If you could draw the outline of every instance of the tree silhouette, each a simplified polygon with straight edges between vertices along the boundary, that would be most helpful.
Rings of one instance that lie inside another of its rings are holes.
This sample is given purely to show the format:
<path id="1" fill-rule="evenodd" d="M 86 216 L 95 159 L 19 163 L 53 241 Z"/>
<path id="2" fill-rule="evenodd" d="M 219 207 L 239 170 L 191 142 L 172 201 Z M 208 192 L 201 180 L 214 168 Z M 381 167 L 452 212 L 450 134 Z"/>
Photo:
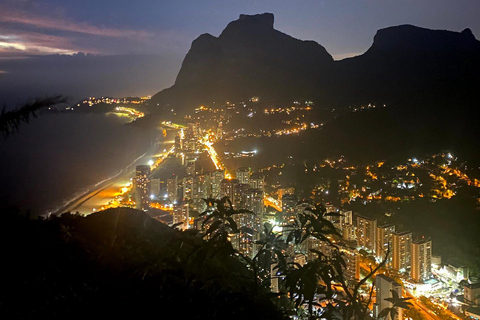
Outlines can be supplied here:
<path id="1" fill-rule="evenodd" d="M 21 107 L 13 110 L 7 111 L 5 105 L 0 114 L 0 131 L 5 138 L 14 132 L 19 130 L 20 123 L 29 123 L 31 116 L 37 117 L 36 112 L 47 107 L 50 107 L 61 103 L 65 103 L 67 100 L 64 96 L 58 95 L 42 98 L 37 98 L 33 103 L 27 103 Z"/>
<path id="2" fill-rule="evenodd" d="M 398 293 L 394 290 L 391 290 L 392 296 L 391 298 L 387 298 L 383 300 L 389 301 L 392 305 L 391 307 L 383 309 L 378 315 L 378 319 L 387 319 L 387 316 L 390 315 L 390 319 L 395 319 L 395 317 L 398 313 L 397 308 L 400 308 L 407 309 L 413 305 L 409 302 L 407 301 L 411 299 L 410 297 L 404 298 L 399 297 Z"/>
<path id="3" fill-rule="evenodd" d="M 287 243 L 282 239 L 282 235 L 274 232 L 271 224 L 265 222 L 263 233 L 260 240 L 255 242 L 261 246 L 258 252 L 251 261 L 252 268 L 254 272 L 254 277 L 258 284 L 265 288 L 270 287 L 270 279 L 272 267 L 272 264 L 275 264 L 274 270 L 285 273 L 287 269 L 287 265 L 284 253 L 287 247 Z"/>

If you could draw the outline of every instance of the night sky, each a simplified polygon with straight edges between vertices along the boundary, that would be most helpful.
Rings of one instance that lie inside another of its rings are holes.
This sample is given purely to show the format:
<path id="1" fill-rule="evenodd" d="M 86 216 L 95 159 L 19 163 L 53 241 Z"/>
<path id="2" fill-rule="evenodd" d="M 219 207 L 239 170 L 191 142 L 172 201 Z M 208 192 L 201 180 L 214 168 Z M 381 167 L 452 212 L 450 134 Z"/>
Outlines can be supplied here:
<path id="1" fill-rule="evenodd" d="M 164 1 L 140 0 L 136 1 L 114 0 L 103 1 L 93 0 L 0 0 L 0 103 L 14 105 L 40 95 L 57 93 L 67 95 L 74 100 L 90 95 L 103 95 L 120 96 L 153 94 L 162 89 L 171 86 L 192 41 L 202 33 L 209 33 L 217 37 L 229 22 L 238 19 L 239 14 L 254 14 L 268 12 L 275 14 L 275 28 L 296 38 L 317 41 L 336 59 L 357 55 L 366 51 L 372 43 L 376 30 L 393 25 L 411 24 L 426 28 L 459 31 L 469 27 L 477 38 L 480 33 L 480 2 L 475 0 L 361 0 L 244 1 L 222 0 L 208 1 L 188 0 Z M 77 52 L 91 54 L 86 56 Z"/>

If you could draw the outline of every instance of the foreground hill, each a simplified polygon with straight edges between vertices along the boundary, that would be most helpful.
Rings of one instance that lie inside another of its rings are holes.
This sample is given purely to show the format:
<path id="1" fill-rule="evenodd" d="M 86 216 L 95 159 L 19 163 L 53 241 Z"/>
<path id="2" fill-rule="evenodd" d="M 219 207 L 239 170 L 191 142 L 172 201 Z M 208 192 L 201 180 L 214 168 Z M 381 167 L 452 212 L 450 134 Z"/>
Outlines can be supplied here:
<path id="1" fill-rule="evenodd" d="M 194 249 L 202 246 L 202 239 L 193 233 L 183 233 L 168 227 L 137 210 L 125 208 L 111 209 L 84 217 L 67 214 L 47 220 L 31 220 L 7 210 L 2 211 L 1 247 L 4 257 L 2 268 L 2 287 L 0 291 L 0 315 L 2 319 L 83 319 L 87 318 L 146 319 L 155 315 L 160 318 L 174 314 L 176 319 L 281 319 L 281 314 L 262 293 L 251 291 L 253 279 L 244 266 L 230 256 L 218 255 L 198 255 Z"/>

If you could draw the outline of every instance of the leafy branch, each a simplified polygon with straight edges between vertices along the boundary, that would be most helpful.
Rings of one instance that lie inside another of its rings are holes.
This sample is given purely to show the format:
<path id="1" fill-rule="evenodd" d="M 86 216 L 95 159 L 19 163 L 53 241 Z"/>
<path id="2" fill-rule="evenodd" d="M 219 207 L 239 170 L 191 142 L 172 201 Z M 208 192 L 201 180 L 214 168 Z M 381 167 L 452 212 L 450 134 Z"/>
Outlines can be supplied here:
<path id="1" fill-rule="evenodd" d="M 31 115 L 36 118 L 37 116 L 36 112 L 47 107 L 53 106 L 58 104 L 67 102 L 66 97 L 59 95 L 42 98 L 37 98 L 34 102 L 26 104 L 19 108 L 12 110 L 7 111 L 5 105 L 0 114 L 0 131 L 4 138 L 15 132 L 18 132 L 21 123 L 29 123 Z"/>

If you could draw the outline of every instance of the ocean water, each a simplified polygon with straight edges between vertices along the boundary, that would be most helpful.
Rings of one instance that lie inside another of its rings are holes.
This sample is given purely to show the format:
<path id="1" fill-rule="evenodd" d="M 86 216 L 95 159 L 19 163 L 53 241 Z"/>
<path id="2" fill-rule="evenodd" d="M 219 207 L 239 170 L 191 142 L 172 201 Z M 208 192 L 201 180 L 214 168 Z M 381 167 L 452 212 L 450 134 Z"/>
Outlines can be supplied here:
<path id="1" fill-rule="evenodd" d="M 17 206 L 23 211 L 29 210 L 33 213 L 42 214 L 56 208 L 63 203 L 84 192 L 97 183 L 114 175 L 148 150 L 154 142 L 158 134 L 157 129 L 144 129 L 124 124 L 130 120 L 113 115 L 81 114 L 44 114 L 31 120 L 30 124 L 21 124 L 19 132 L 5 138 L 0 137 L 0 205 Z"/>

